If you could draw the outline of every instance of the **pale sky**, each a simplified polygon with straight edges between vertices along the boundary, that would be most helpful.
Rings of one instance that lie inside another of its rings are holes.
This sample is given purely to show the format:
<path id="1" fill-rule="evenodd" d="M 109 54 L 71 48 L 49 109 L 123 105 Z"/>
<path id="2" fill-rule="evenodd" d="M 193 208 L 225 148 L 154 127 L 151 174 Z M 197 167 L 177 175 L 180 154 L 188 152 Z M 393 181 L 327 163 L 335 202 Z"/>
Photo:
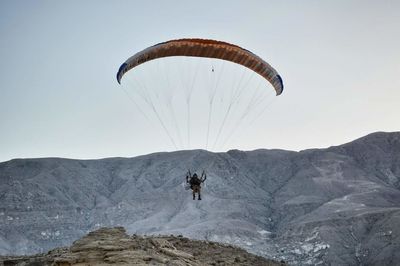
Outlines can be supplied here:
<path id="1" fill-rule="evenodd" d="M 16 158 L 56 157 L 79 158 L 129 157 L 155 152 L 176 150 L 155 118 L 144 118 L 116 81 L 115 75 L 120 65 L 133 54 L 151 45 L 173 39 L 195 37 L 220 40 L 236 44 L 253 52 L 271 64 L 283 78 L 285 90 L 254 123 L 244 126 L 225 144 L 212 150 L 223 151 L 231 149 L 251 150 L 259 148 L 297 150 L 327 147 L 344 143 L 376 131 L 400 131 L 400 1 L 352 1 L 348 0 L 316 1 L 124 1 L 27 1 L 1 0 L 0 8 L 0 162 Z M 186 149 L 204 149 L 204 138 L 198 141 L 194 135 L 191 144 L 178 147 Z M 198 89 L 206 85 L 205 79 L 198 77 Z M 197 121 L 194 117 L 192 131 L 198 132 Z M 236 75 L 233 70 L 225 76 L 227 80 Z M 157 73 L 150 78 L 162 82 Z M 164 66 L 175 62 L 163 61 Z M 268 83 L 265 90 L 273 90 Z M 179 71 L 168 75 L 181 75 Z M 214 134 L 218 127 L 213 125 Z M 216 71 L 221 69 L 216 63 Z"/>

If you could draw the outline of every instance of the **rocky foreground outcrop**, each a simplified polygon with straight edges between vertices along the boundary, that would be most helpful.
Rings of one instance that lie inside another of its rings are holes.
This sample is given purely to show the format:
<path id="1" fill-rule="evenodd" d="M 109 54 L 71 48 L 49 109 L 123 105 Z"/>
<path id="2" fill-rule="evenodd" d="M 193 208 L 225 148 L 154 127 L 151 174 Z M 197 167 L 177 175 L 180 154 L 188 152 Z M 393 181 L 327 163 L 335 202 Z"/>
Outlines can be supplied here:
<path id="1" fill-rule="evenodd" d="M 71 247 L 54 249 L 45 254 L 29 256 L 0 257 L 0 266 L 6 266 L 17 265 L 21 266 L 52 265 L 62 266 L 79 265 L 85 266 L 94 265 L 173 265 L 177 266 L 189 265 L 193 266 L 200 265 L 283 265 L 285 263 L 279 263 L 268 260 L 262 257 L 251 254 L 239 248 L 214 242 L 191 240 L 185 237 L 165 236 L 150 237 L 134 235 L 130 237 L 122 226 L 113 228 L 102 228 L 87 235 L 73 243 Z"/>

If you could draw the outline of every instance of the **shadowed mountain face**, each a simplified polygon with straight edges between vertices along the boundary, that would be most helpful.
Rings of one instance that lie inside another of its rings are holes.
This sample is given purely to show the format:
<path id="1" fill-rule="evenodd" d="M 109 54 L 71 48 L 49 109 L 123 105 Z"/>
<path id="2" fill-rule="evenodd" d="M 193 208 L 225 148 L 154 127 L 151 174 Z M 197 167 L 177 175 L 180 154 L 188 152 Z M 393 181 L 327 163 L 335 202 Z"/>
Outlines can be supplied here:
<path id="1" fill-rule="evenodd" d="M 28 254 L 45 251 L 58 246 L 68 245 L 89 231 L 104 226 L 124 226 L 129 233 L 144 234 L 181 234 L 190 238 L 211 240 L 237 245 L 257 254 L 295 264 L 372 265 L 393 265 L 400 261 L 400 190 L 400 132 L 390 133 L 375 133 L 341 146 L 297 152 L 278 150 L 260 150 L 245 152 L 235 150 L 224 153 L 213 153 L 202 150 L 152 154 L 134 158 L 114 158 L 99 160 L 72 160 L 55 158 L 11 160 L 0 164 L 0 254 Z M 207 173 L 207 180 L 203 186 L 203 201 L 192 201 L 191 192 L 184 189 L 185 174 L 188 168 L 200 172 L 204 169 Z"/>

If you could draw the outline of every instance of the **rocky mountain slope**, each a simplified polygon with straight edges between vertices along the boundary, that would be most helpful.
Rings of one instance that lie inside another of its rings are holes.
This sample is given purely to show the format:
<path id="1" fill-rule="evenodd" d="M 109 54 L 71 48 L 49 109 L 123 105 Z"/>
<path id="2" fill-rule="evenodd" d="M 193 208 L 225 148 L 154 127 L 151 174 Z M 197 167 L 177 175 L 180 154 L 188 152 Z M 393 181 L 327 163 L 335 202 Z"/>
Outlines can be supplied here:
<path id="1" fill-rule="evenodd" d="M 234 244 L 262 256 L 304 265 L 328 264 L 335 265 L 396 265 L 400 259 L 399 247 L 400 241 L 400 132 L 388 133 L 375 133 L 341 146 L 297 152 L 278 150 L 258 150 L 246 152 L 235 150 L 224 153 L 213 153 L 201 150 L 160 153 L 132 158 L 114 158 L 98 160 L 73 160 L 57 158 L 31 159 L 16 159 L 0 164 L 0 254 L 29 254 L 46 251 L 59 246 L 68 245 L 91 230 L 106 226 L 124 226 L 129 233 L 142 234 L 182 235 L 186 237 Z M 208 175 L 202 201 L 192 201 L 190 192 L 184 189 L 184 176 L 188 168 L 198 171 L 205 169 Z"/>
<path id="2" fill-rule="evenodd" d="M 120 227 L 114 228 L 102 228 L 89 234 L 74 242 L 72 246 L 68 248 L 58 248 L 50 251 L 46 254 L 42 254 L 29 256 L 0 257 L 0 265 L 13 265 L 17 266 L 36 265 L 50 266 L 95 265 L 157 265 L 180 266 L 229 265 L 255 265 L 274 266 L 285 265 L 280 263 L 271 261 L 259 256 L 251 254 L 243 250 L 229 245 L 212 242 L 190 240 L 181 236 L 171 236 L 143 237 L 135 235 L 131 236 L 127 235 L 124 228 Z"/>

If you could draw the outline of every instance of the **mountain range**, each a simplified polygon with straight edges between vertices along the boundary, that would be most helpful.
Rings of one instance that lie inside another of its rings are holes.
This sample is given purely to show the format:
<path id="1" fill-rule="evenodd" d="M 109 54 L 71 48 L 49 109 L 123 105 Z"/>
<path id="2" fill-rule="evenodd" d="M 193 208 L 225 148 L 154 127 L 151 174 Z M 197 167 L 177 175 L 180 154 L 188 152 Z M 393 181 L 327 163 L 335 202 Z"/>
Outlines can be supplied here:
<path id="1" fill-rule="evenodd" d="M 400 132 L 377 132 L 343 145 L 320 149 L 310 149 L 297 152 L 293 151 L 263 149 L 251 151 L 232 150 L 222 153 L 215 153 L 203 150 L 193 150 L 151 154 L 132 158 L 111 158 L 95 160 L 78 160 L 57 158 L 15 159 L 0 164 L 0 255 L 34 254 L 70 244 L 90 231 L 103 227 L 124 226 L 129 234 L 148 235 L 182 235 L 187 238 L 227 243 L 238 246 L 258 255 L 296 265 L 400 265 L 400 147 Z M 185 175 L 188 169 L 200 173 L 204 170 L 208 175 L 202 189 L 202 200 L 192 200 L 191 192 L 185 188 Z"/>

